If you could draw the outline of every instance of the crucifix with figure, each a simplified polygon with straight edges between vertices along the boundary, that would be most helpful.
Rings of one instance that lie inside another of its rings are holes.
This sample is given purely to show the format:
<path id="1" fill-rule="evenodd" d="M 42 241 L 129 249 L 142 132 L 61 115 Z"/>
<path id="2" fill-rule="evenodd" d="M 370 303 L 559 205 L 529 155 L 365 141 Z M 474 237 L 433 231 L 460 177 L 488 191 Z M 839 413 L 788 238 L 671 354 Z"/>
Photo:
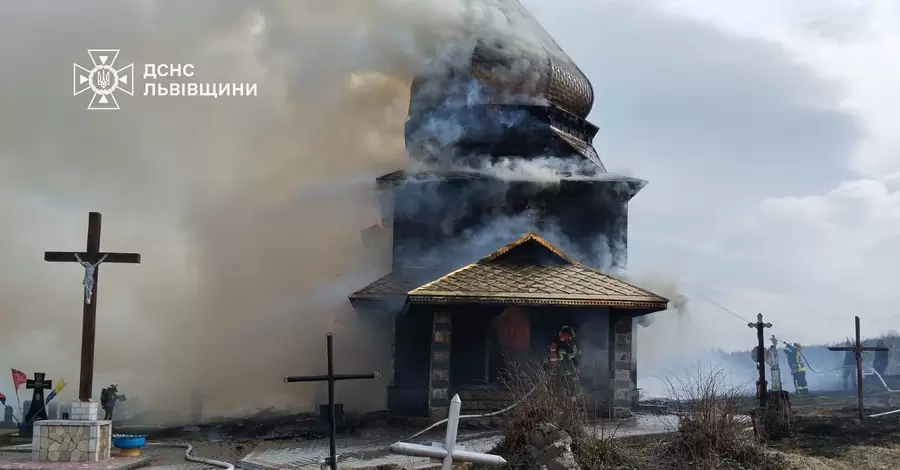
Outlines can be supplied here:
<path id="1" fill-rule="evenodd" d="M 334 374 L 333 347 L 333 333 L 328 333 L 326 337 L 327 349 L 327 375 L 305 376 L 289 376 L 284 378 L 284 382 L 288 383 L 301 382 L 319 382 L 324 381 L 328 382 L 328 406 L 330 431 L 329 435 L 330 443 L 330 452 L 327 463 L 332 470 L 337 470 L 336 439 L 336 427 L 334 393 L 334 386 L 336 381 L 343 380 L 376 379 L 382 376 L 377 372 L 369 374 Z"/>
<path id="2" fill-rule="evenodd" d="M 829 347 L 829 351 L 836 351 L 853 352 L 855 357 L 857 369 L 857 385 L 858 413 L 859 419 L 863 420 L 863 384 L 862 361 L 862 356 L 863 352 L 872 351 L 887 351 L 889 348 L 881 347 L 867 347 L 862 345 L 860 334 L 860 319 L 857 315 L 855 318 L 855 343 L 849 346 L 843 347 Z"/>
<path id="3" fill-rule="evenodd" d="M 89 217 L 86 250 L 82 252 L 69 252 L 51 251 L 45 252 L 44 259 L 49 262 L 75 262 L 80 264 L 84 270 L 83 285 L 84 289 L 83 302 L 83 316 L 79 392 L 79 400 L 83 402 L 90 402 L 92 395 L 92 387 L 96 326 L 96 313 L 99 267 L 100 263 L 127 263 L 136 264 L 141 262 L 141 254 L 134 253 L 100 252 L 101 214 L 96 212 L 90 212 Z"/>

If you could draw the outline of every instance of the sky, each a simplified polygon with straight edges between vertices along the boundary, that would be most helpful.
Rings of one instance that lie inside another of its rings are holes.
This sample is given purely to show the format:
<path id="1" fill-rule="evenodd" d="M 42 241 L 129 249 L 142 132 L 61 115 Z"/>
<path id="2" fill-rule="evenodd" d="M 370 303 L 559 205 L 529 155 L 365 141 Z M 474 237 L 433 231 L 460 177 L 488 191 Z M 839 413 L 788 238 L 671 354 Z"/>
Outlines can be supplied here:
<path id="1" fill-rule="evenodd" d="M 755 338 L 744 322 L 710 303 L 709 299 L 748 320 L 763 312 L 774 334 L 792 342 L 809 343 L 837 341 L 853 333 L 853 315 L 860 315 L 864 337 L 899 329 L 900 313 L 896 309 L 900 222 L 900 131 L 895 124 L 900 116 L 900 54 L 900 5 L 890 1 L 767 1 L 662 0 L 630 2 L 588 1 L 551 2 L 535 0 L 525 2 L 592 80 L 597 95 L 590 119 L 601 127 L 595 145 L 610 170 L 627 170 L 651 183 L 631 202 L 629 270 L 672 278 L 690 299 L 688 313 L 669 326 L 703 332 L 692 341 L 727 350 L 750 348 Z"/>
<path id="2" fill-rule="evenodd" d="M 382 332 L 353 318 L 345 296 L 384 272 L 384 260 L 362 249 L 359 231 L 375 220 L 370 179 L 404 164 L 402 133 L 409 80 L 436 45 L 455 39 L 472 4 L 462 0 L 202 1 L 151 0 L 1 1 L 0 40 L 0 60 L 18 72 L 0 78 L 0 235 L 0 356 L 14 367 L 77 379 L 80 268 L 42 262 L 41 251 L 80 248 L 89 209 L 104 212 L 103 248 L 144 254 L 141 266 L 101 266 L 96 386 L 129 383 L 153 399 L 186 404 L 192 387 L 215 389 L 227 410 L 254 393 L 263 402 L 315 403 L 323 393 L 273 386 L 283 375 L 319 371 L 324 331 L 337 331 L 338 364 L 364 371 L 385 367 Z M 680 312 L 662 312 L 640 334 L 639 360 L 649 363 L 710 348 L 747 349 L 756 338 L 745 323 L 761 311 L 777 336 L 800 344 L 838 341 L 852 333 L 854 314 L 861 317 L 864 336 L 900 329 L 897 289 L 900 215 L 900 75 L 900 6 L 891 1 L 693 0 L 523 0 L 525 4 L 592 81 L 596 97 L 590 120 L 601 127 L 594 143 L 608 169 L 649 180 L 649 185 L 631 201 L 629 225 L 629 274 L 635 281 L 676 290 L 690 299 Z M 121 99 L 122 111 L 86 112 L 84 95 L 71 96 L 72 62 L 87 63 L 86 48 L 119 47 L 140 73 L 142 62 L 194 63 L 198 81 L 258 82 L 259 97 L 207 100 L 137 96 Z M 384 397 L 349 391 L 342 397 L 351 406 Z M 0 391 L 12 389 L 0 375 Z M 74 384 L 62 399 L 74 399 Z"/>

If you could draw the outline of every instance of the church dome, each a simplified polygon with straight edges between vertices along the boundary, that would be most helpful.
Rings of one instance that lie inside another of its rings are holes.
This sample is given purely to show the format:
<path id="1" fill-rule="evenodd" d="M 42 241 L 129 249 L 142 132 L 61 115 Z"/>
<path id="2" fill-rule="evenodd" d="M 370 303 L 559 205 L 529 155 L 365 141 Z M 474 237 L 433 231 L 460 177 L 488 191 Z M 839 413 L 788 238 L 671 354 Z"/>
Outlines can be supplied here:
<path id="1" fill-rule="evenodd" d="M 518 0 L 494 0 L 501 6 L 508 24 L 505 28 L 478 33 L 462 60 L 444 70 L 430 71 L 415 78 L 411 91 L 410 115 L 442 105 L 506 104 L 549 105 L 566 111 L 585 120 L 593 107 L 594 95 L 592 85 L 586 76 Z"/>

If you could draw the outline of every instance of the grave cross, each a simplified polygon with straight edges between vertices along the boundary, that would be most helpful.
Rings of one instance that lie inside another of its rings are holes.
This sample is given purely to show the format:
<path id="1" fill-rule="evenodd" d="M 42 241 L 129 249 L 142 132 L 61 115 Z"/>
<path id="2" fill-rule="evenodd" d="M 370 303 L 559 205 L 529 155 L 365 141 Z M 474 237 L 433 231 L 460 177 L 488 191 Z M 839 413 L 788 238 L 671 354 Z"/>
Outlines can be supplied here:
<path id="1" fill-rule="evenodd" d="M 753 323 L 748 323 L 748 327 L 757 329 L 757 337 L 758 345 L 754 348 L 755 354 L 754 354 L 758 369 L 759 374 L 758 385 L 757 389 L 759 394 L 760 407 L 765 409 L 767 398 L 767 384 L 765 376 L 766 360 L 766 350 L 764 344 L 764 328 L 772 328 L 772 323 L 763 323 L 763 316 L 760 312 L 757 316 L 757 322 Z"/>
<path id="2" fill-rule="evenodd" d="M 866 347 L 862 345 L 860 334 L 860 318 L 855 315 L 855 342 L 853 345 L 844 347 L 829 347 L 829 351 L 852 351 L 855 357 L 857 368 L 857 387 L 858 409 L 859 420 L 863 420 L 863 394 L 862 353 L 866 351 L 888 351 L 888 348 L 882 347 Z"/>
<path id="3" fill-rule="evenodd" d="M 79 401 L 90 401 L 92 396 L 92 388 L 96 325 L 96 312 L 99 266 L 100 262 L 111 263 L 129 263 L 136 264 L 141 262 L 141 255 L 137 253 L 100 252 L 101 214 L 96 212 L 90 212 L 89 217 L 86 252 L 65 252 L 51 251 L 45 252 L 44 260 L 50 262 L 76 262 L 82 265 L 85 271 L 84 283 L 83 315 L 80 368 Z"/>
<path id="4" fill-rule="evenodd" d="M 332 470 L 337 470 L 336 439 L 336 424 L 335 413 L 334 390 L 335 382 L 341 380 L 378 379 L 381 375 L 380 373 L 362 374 L 334 374 L 333 347 L 333 333 L 329 332 L 326 337 L 327 351 L 327 375 L 305 376 L 289 376 L 284 378 L 284 382 L 288 383 L 303 382 L 313 382 L 328 381 L 328 404 L 330 427 L 329 439 L 330 439 L 330 455 L 328 462 Z"/>
<path id="5" fill-rule="evenodd" d="M 389 447 L 393 452 L 406 455 L 442 459 L 442 470 L 451 470 L 454 461 L 496 466 L 503 465 L 507 463 L 503 456 L 467 451 L 456 446 L 461 407 L 461 401 L 458 394 L 451 399 L 444 445 L 434 444 L 430 446 L 401 442 L 397 442 Z"/>
<path id="6" fill-rule="evenodd" d="M 48 420 L 44 399 L 44 390 L 52 388 L 52 380 L 45 380 L 45 373 L 34 372 L 34 379 L 27 379 L 26 384 L 26 389 L 33 389 L 33 395 L 29 409 L 25 418 L 26 423 L 35 421 L 41 419 Z"/>

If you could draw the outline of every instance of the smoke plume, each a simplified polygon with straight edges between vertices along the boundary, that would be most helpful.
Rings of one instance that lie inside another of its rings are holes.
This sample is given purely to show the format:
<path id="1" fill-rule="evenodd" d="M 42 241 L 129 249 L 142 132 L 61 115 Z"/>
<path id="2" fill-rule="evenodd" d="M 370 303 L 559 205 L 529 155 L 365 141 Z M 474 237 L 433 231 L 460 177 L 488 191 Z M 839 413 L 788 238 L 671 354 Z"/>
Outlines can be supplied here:
<path id="1" fill-rule="evenodd" d="M 384 253 L 365 252 L 358 233 L 379 214 L 373 204 L 372 178 L 406 164 L 402 133 L 412 76 L 461 56 L 442 46 L 472 47 L 471 30 L 506 33 L 515 28 L 502 1 L 374 0 L 213 1 L 91 0 L 76 2 L 40 0 L 7 4 L 0 18 L 0 58 L 10 72 L 0 77 L 0 216 L 6 222 L 0 234 L 3 268 L 0 277 L 0 352 L 15 368 L 65 377 L 71 384 L 61 399 L 75 399 L 80 345 L 82 269 L 74 263 L 43 263 L 44 250 L 83 250 L 88 211 L 104 213 L 103 250 L 141 252 L 141 265 L 101 265 L 99 283 L 95 391 L 109 382 L 159 408 L 186 408 L 190 391 L 196 388 L 212 393 L 206 407 L 230 412 L 270 405 L 310 406 L 322 397 L 320 386 L 281 384 L 281 376 L 324 372 L 324 332 L 335 330 L 338 369 L 347 373 L 389 368 L 387 338 L 356 319 L 345 296 L 385 272 Z M 72 63 L 88 64 L 87 48 L 120 48 L 117 66 L 135 63 L 135 97 L 118 95 L 120 111 L 86 111 L 88 95 L 71 95 Z M 195 64 L 193 82 L 258 83 L 258 97 L 140 97 L 145 88 L 140 74 L 147 63 Z M 338 398 L 350 406 L 381 407 L 384 399 L 376 393 L 352 393 L 357 387 L 339 387 Z"/>

